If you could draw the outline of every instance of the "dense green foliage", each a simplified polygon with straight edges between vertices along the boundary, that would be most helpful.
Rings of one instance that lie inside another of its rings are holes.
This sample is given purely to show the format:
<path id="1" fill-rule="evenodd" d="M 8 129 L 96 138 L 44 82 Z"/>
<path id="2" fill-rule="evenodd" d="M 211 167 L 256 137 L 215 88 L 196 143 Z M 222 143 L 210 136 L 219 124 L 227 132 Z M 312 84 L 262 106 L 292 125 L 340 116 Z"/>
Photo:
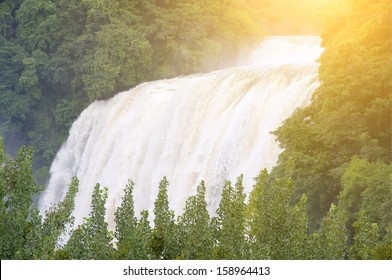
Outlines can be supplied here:
<path id="1" fill-rule="evenodd" d="M 191 196 L 187 199 L 183 215 L 179 219 L 178 226 L 179 224 L 179 237 L 181 239 L 181 258 L 186 259 L 211 259 L 211 253 L 213 246 L 213 242 L 210 219 L 205 198 L 206 187 L 203 181 L 198 187 L 195 195 Z"/>
<path id="2" fill-rule="evenodd" d="M 116 259 L 148 259 L 151 255 L 151 249 L 149 249 L 148 242 L 151 230 L 147 218 L 146 212 L 141 214 L 142 218 L 139 222 L 134 214 L 133 188 L 134 184 L 131 180 L 125 189 L 125 192 L 121 206 L 117 210 L 115 214 L 115 220 L 116 224 L 115 237 L 117 240 L 117 245 Z"/>
<path id="3" fill-rule="evenodd" d="M 35 168 L 48 166 L 65 138 L 72 123 L 84 108 L 93 101 L 112 97 L 115 93 L 132 87 L 145 81 L 214 69 L 221 66 L 227 59 L 235 57 L 243 47 L 260 38 L 260 30 L 245 1 L 239 0 L 216 1 L 206 0 L 136 1 L 114 0 L 6 0 L 0 2 L 0 132 L 5 142 L 6 150 L 15 155 L 19 144 L 27 144 L 36 150 Z M 45 178 L 48 170 L 44 169 L 37 173 L 39 177 Z"/>
<path id="4" fill-rule="evenodd" d="M 225 186 L 223 187 L 221 200 L 218 208 L 216 212 L 216 217 L 212 218 L 213 226 L 216 242 L 216 248 L 214 252 L 214 258 L 219 259 L 243 259 L 247 257 L 247 246 L 244 234 L 246 225 L 245 214 L 245 196 L 243 186 L 243 176 L 241 175 L 237 180 L 234 189 L 231 185 L 230 181 L 226 182 Z"/>
<path id="5" fill-rule="evenodd" d="M 249 201 L 245 202 L 241 175 L 233 188 L 228 181 L 223 189 L 221 201 L 214 217 L 210 218 L 205 197 L 206 187 L 203 181 L 198 187 L 195 194 L 187 199 L 183 214 L 176 221 L 174 213 L 170 208 L 167 193 L 169 183 L 165 177 L 160 183 L 154 209 L 154 228 L 150 227 L 147 210 L 142 211 L 139 219 L 134 215 L 133 185 L 131 180 L 126 187 L 122 202 L 115 213 L 115 231 L 111 233 L 105 220 L 106 210 L 107 188 L 102 188 L 97 184 L 93 190 L 90 215 L 74 229 L 72 213 L 75 195 L 78 189 L 78 179 L 73 180 L 63 201 L 52 208 L 42 217 L 36 208 L 32 207 L 32 195 L 40 189 L 31 179 L 31 154 L 23 148 L 15 161 L 5 156 L 1 147 L 0 183 L 1 189 L 1 242 L 0 259 L 208 259 L 392 259 L 391 242 L 391 223 L 387 228 L 387 234 L 380 236 L 377 223 L 370 224 L 368 217 L 363 211 L 353 225 L 354 229 L 353 241 L 348 243 L 347 212 L 332 204 L 329 211 L 322 220 L 320 229 L 312 233 L 308 233 L 308 221 L 306 211 L 307 199 L 305 195 L 297 205 L 290 206 L 292 183 L 289 179 L 276 180 L 265 170 L 257 176 Z M 22 192 L 21 188 L 31 191 Z M 64 239 L 67 234 L 70 238 Z"/>
<path id="6" fill-rule="evenodd" d="M 392 22 L 390 1 L 385 0 L 375 1 L 349 1 L 331 14 L 322 37 L 322 44 L 326 49 L 320 59 L 319 77 L 321 84 L 314 94 L 311 106 L 297 110 L 275 133 L 284 150 L 279 159 L 279 163 L 273 174 L 278 178 L 290 175 L 293 180 L 293 203 L 297 203 L 304 192 L 308 197 L 308 211 L 312 229 L 316 228 L 332 203 L 340 203 L 354 215 L 364 209 L 369 216 L 370 222 L 377 222 L 383 231 L 391 220 L 392 207 L 391 158 L 392 75 L 392 41 L 391 30 Z"/>
<path id="7" fill-rule="evenodd" d="M 0 216 L 1 220 L 0 231 L 0 255 L 1 259 L 46 259 L 53 258 L 62 234 L 72 225 L 73 221 L 72 212 L 74 208 L 74 201 L 75 195 L 78 189 L 78 180 L 75 178 L 70 185 L 67 193 L 63 201 L 53 207 L 45 213 L 44 219 L 33 205 L 33 197 L 41 188 L 34 181 L 32 174 L 32 151 L 23 147 L 20 150 L 18 156 L 15 160 L 4 154 L 3 144 L 0 137 Z"/>
<path id="8" fill-rule="evenodd" d="M 307 224 L 306 211 L 306 197 L 297 205 L 294 208 L 289 205 L 291 194 L 292 184 L 290 180 L 276 180 L 270 184 L 269 180 L 269 176 L 266 169 L 259 174 L 253 190 L 250 196 L 247 212 L 247 216 L 249 225 L 249 234 L 252 258 L 261 259 L 299 259 L 306 258 L 306 254 L 302 251 L 306 249 Z"/>
<path id="9" fill-rule="evenodd" d="M 72 232 L 71 236 L 64 249 L 70 258 L 83 260 L 87 259 L 98 260 L 105 260 L 112 259 L 114 254 L 114 249 L 111 243 L 113 237 L 112 233 L 108 231 L 108 225 L 105 220 L 105 216 L 106 210 L 105 205 L 107 198 L 107 188 L 101 189 L 98 183 L 94 188 L 92 196 L 91 211 L 89 217 L 84 219 L 84 222 L 80 225 Z"/>
<path id="10" fill-rule="evenodd" d="M 155 226 L 152 232 L 151 241 L 150 245 L 152 249 L 153 255 L 156 259 L 171 259 L 175 258 L 178 254 L 178 245 L 176 241 L 176 234 L 177 226 L 175 222 L 175 218 L 174 211 L 170 209 L 167 192 L 167 188 L 169 183 L 165 177 L 159 184 L 158 196 L 154 204 L 154 224 Z"/>

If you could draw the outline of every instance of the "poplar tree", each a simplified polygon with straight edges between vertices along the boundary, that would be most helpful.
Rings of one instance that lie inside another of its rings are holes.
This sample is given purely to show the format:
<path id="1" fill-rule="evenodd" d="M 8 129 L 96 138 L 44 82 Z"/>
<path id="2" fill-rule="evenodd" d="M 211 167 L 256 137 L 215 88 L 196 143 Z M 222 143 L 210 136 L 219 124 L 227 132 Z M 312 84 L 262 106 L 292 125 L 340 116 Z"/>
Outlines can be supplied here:
<path id="1" fill-rule="evenodd" d="M 181 229 L 181 237 L 182 243 L 181 258 L 186 259 L 210 259 L 213 244 L 212 233 L 210 225 L 210 217 L 207 208 L 207 204 L 205 198 L 206 188 L 203 180 L 198 187 L 195 195 L 191 196 L 187 199 L 183 215 L 179 219 L 179 226 Z"/>
<path id="2" fill-rule="evenodd" d="M 129 181 L 126 187 L 121 206 L 116 209 L 115 216 L 116 227 L 115 236 L 117 240 L 116 246 L 117 248 L 116 255 L 116 259 L 147 259 L 151 258 L 151 253 L 148 245 L 151 233 L 151 228 L 148 219 L 148 211 L 142 211 L 140 221 L 135 217 L 134 208 L 133 189 L 134 185 L 133 181 Z"/>
<path id="3" fill-rule="evenodd" d="M 72 225 L 74 218 L 72 214 L 75 204 L 75 196 L 78 190 L 79 181 L 75 176 L 71 183 L 64 199 L 55 206 L 46 212 L 44 218 L 39 214 L 38 209 L 33 209 L 29 224 L 29 230 L 26 235 L 26 240 L 25 245 L 18 253 L 18 258 L 25 259 L 52 259 L 56 257 L 56 249 L 60 249 L 59 244 L 61 236 L 66 233 L 66 229 Z"/>
<path id="4" fill-rule="evenodd" d="M 268 174 L 266 170 L 263 170 L 256 180 L 256 184 L 252 192 L 249 206 L 250 224 L 250 235 L 252 239 L 252 251 L 253 257 L 261 259 L 288 259 L 287 250 L 289 240 L 290 224 L 289 220 L 290 214 L 289 203 L 291 195 L 291 182 L 287 180 L 276 180 L 271 184 L 268 183 Z"/>
<path id="5" fill-rule="evenodd" d="M 169 184 L 165 176 L 161 181 L 159 185 L 158 195 L 155 201 L 154 206 L 154 216 L 155 214 L 154 223 L 154 230 L 153 228 L 150 244 L 155 259 L 175 259 L 179 254 L 179 245 L 177 239 L 176 230 L 177 232 L 177 226 L 174 219 L 174 211 L 170 209 L 169 204 L 167 192 L 167 188 Z"/>
<path id="6" fill-rule="evenodd" d="M 246 210 L 247 225 L 248 229 L 248 237 L 250 248 L 250 255 L 252 259 L 267 259 L 267 246 L 265 240 L 263 240 L 267 230 L 266 225 L 267 221 L 266 216 L 267 207 L 266 206 L 265 193 L 267 190 L 267 184 L 269 176 L 267 170 L 263 169 L 255 179 L 255 184 L 251 193 L 249 199 Z"/>
<path id="7" fill-rule="evenodd" d="M 243 175 L 238 177 L 238 178 L 234 189 L 231 185 L 231 181 L 227 181 L 222 192 L 222 197 L 217 212 L 217 216 L 214 220 L 217 243 L 215 251 L 215 258 L 220 259 L 244 259 L 246 252 L 245 227 L 245 196 L 243 186 Z"/>
<path id="8" fill-rule="evenodd" d="M 347 214 L 344 210 L 338 209 L 338 207 L 332 204 L 329 211 L 323 219 L 319 231 L 320 239 L 320 247 L 321 251 L 319 255 L 319 259 L 334 260 L 344 259 L 346 256 L 347 242 L 348 238 L 348 234 L 346 226 L 347 218 Z"/>
<path id="9" fill-rule="evenodd" d="M 0 218 L 1 222 L 0 231 L 0 255 L 1 259 L 11 259 L 18 258 L 16 253 L 24 247 L 26 231 L 28 231 L 30 226 L 28 219 L 30 214 L 30 210 L 33 200 L 33 196 L 41 189 L 34 181 L 32 173 L 32 150 L 25 147 L 20 148 L 17 158 L 14 160 L 5 155 L 3 147 L 2 140 L 0 140 Z"/>
<path id="10" fill-rule="evenodd" d="M 386 228 L 386 232 L 382 239 L 377 245 L 374 252 L 374 259 L 392 260 L 392 224 L 391 224 Z"/>
<path id="11" fill-rule="evenodd" d="M 136 243 L 134 249 L 135 259 L 147 260 L 153 258 L 153 254 L 150 246 L 149 245 L 151 241 L 152 233 L 152 231 L 149 220 L 148 218 L 149 214 L 147 210 L 143 210 L 140 214 L 141 218 L 137 221 L 137 225 L 135 231 L 135 237 Z"/>
<path id="12" fill-rule="evenodd" d="M 307 196 L 304 194 L 299 202 L 295 205 L 289 209 L 288 222 L 288 227 L 287 246 L 286 248 L 287 252 L 286 259 L 308 259 L 308 220 L 306 207 L 307 205 Z"/>
<path id="13" fill-rule="evenodd" d="M 115 236 L 117 240 L 117 251 L 116 256 L 120 259 L 135 259 L 133 251 L 135 244 L 135 232 L 137 220 L 134 214 L 134 210 L 133 189 L 134 183 L 130 180 L 125 188 L 124 195 L 123 195 L 121 206 L 116 209 L 115 216 L 116 227 L 115 230 Z"/>
<path id="14" fill-rule="evenodd" d="M 105 220 L 105 216 L 106 210 L 105 205 L 107 198 L 107 188 L 101 189 L 98 183 L 94 188 L 92 196 L 91 211 L 88 218 L 85 218 L 83 224 L 79 226 L 76 230 L 74 230 L 65 248 L 68 253 L 70 258 L 75 259 L 105 260 L 113 258 L 114 249 L 111 243 L 112 241 L 112 233 L 108 231 L 108 226 Z"/>
<path id="15" fill-rule="evenodd" d="M 307 241 L 307 227 L 308 221 L 306 213 L 306 205 L 307 197 L 303 196 L 300 202 L 294 206 L 290 206 L 292 191 L 292 182 L 288 179 L 276 179 L 271 183 L 267 170 L 263 170 L 256 179 L 255 187 L 251 193 L 247 210 L 247 221 L 249 233 L 250 253 L 252 258 L 259 259 L 299 259 L 304 258 L 307 253 L 305 249 Z"/>
<path id="16" fill-rule="evenodd" d="M 374 254 L 378 239 L 378 225 L 375 223 L 370 223 L 368 217 L 364 211 L 359 212 L 359 217 L 357 221 L 353 223 L 354 231 L 353 244 L 349 248 L 349 255 L 350 259 L 363 260 L 368 260 L 373 259 Z"/>

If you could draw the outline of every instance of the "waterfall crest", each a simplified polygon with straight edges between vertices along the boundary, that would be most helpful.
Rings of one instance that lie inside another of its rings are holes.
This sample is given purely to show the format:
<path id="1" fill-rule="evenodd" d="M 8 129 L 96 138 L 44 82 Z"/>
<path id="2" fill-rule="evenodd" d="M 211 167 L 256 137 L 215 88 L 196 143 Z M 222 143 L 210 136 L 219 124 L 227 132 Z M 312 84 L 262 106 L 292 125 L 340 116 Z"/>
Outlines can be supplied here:
<path id="1" fill-rule="evenodd" d="M 76 224 L 80 224 L 90 211 L 90 202 L 93 188 L 97 182 L 108 187 L 107 216 L 109 226 L 113 227 L 114 212 L 120 204 L 124 188 L 129 178 L 135 182 L 134 195 L 136 212 L 146 209 L 152 214 L 160 180 L 166 175 L 169 182 L 168 194 L 171 207 L 177 214 L 181 214 L 186 198 L 193 194 L 201 180 L 205 180 L 207 205 L 212 214 L 218 206 L 221 190 L 226 180 L 234 180 L 243 172 L 245 192 L 250 193 L 254 178 L 263 168 L 272 169 L 281 150 L 270 133 L 274 130 L 297 108 L 308 104 L 312 94 L 319 84 L 317 78 L 318 65 L 315 61 L 322 51 L 319 37 L 271 37 L 260 44 L 239 67 L 182 77 L 145 83 L 125 92 L 120 93 L 108 101 L 96 101 L 82 112 L 71 128 L 68 139 L 58 153 L 50 169 L 51 177 L 46 190 L 40 198 L 40 209 L 44 211 L 64 197 L 72 177 L 77 176 L 80 181 L 74 214 Z"/>

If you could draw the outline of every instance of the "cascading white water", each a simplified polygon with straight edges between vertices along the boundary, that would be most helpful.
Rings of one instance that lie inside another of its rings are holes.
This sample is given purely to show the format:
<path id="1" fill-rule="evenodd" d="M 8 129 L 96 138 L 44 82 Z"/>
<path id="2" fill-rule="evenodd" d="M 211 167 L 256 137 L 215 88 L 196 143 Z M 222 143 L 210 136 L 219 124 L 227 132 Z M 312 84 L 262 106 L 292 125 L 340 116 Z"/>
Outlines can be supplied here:
<path id="1" fill-rule="evenodd" d="M 44 211 L 64 197 L 72 177 L 77 176 L 80 181 L 74 214 L 76 224 L 80 224 L 89 213 L 92 190 L 97 182 L 109 188 L 107 206 L 107 220 L 113 229 L 113 215 L 121 200 L 124 188 L 129 178 L 135 182 L 134 195 L 136 212 L 146 209 L 152 214 L 160 180 L 166 176 L 170 184 L 168 190 L 170 206 L 179 215 L 182 211 L 186 198 L 193 194 L 201 180 L 205 180 L 207 190 L 206 197 L 210 212 L 214 212 L 219 203 L 221 190 L 226 180 L 234 180 L 243 172 L 245 192 L 250 193 L 253 183 L 253 178 L 264 168 L 270 169 L 276 162 L 280 149 L 271 134 L 296 108 L 308 104 L 311 96 L 318 84 L 317 75 L 318 65 L 315 61 L 322 52 L 319 37 L 270 37 L 262 42 L 258 48 L 250 54 L 247 62 L 242 62 L 240 67 L 184 77 L 145 83 L 133 89 L 118 94 L 110 100 L 94 102 L 80 115 L 71 128 L 69 137 L 57 155 L 51 167 L 51 177 L 46 190 L 40 200 L 40 209 Z"/>

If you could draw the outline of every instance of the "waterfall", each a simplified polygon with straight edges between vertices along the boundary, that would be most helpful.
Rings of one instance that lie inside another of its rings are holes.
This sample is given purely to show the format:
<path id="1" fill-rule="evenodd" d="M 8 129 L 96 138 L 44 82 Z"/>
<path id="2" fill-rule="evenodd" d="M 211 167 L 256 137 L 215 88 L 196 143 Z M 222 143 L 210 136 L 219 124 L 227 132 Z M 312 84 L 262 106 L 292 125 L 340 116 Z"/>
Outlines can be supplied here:
<path id="1" fill-rule="evenodd" d="M 109 225 L 113 229 L 114 212 L 121 202 L 125 186 L 130 178 L 135 182 L 134 195 L 136 212 L 146 209 L 152 214 L 160 180 L 166 175 L 169 182 L 168 193 L 170 205 L 177 215 L 182 213 L 186 198 L 195 193 L 197 185 L 204 179 L 207 188 L 206 197 L 209 210 L 212 215 L 219 204 L 221 190 L 226 180 L 235 180 L 240 174 L 244 174 L 244 187 L 247 194 L 251 191 L 254 177 L 264 168 L 271 169 L 276 163 L 281 150 L 270 132 L 276 129 L 298 107 L 308 105 L 312 94 L 319 84 L 317 78 L 318 64 L 315 60 L 321 55 L 320 37 L 271 37 L 265 40 L 236 67 L 207 73 L 145 83 L 121 93 L 106 101 L 96 101 L 84 110 L 72 126 L 67 140 L 56 156 L 50 170 L 50 179 L 47 187 L 40 199 L 40 210 L 44 211 L 64 197 L 72 177 L 77 176 L 80 181 L 74 213 L 76 225 L 89 215 L 92 190 L 97 182 L 108 187 L 107 218 Z"/>

